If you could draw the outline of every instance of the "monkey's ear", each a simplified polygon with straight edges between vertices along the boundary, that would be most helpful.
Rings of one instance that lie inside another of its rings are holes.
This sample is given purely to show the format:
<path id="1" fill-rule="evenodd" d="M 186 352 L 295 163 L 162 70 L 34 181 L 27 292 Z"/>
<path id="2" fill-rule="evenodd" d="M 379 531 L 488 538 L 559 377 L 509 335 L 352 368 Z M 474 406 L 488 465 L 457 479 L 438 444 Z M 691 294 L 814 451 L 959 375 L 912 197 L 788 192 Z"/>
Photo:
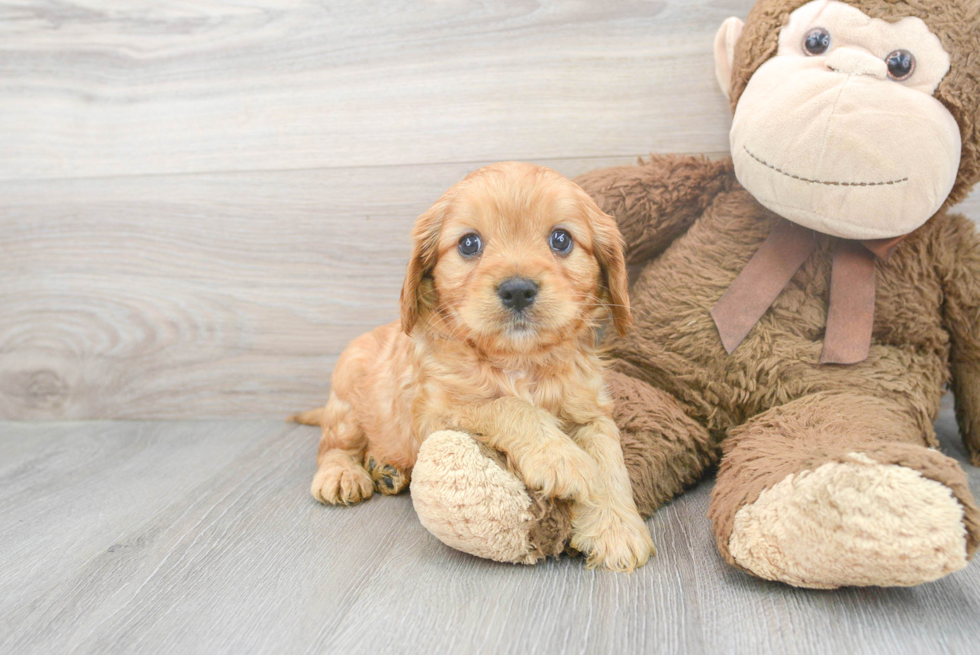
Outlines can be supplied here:
<path id="1" fill-rule="evenodd" d="M 736 45 L 744 27 L 744 21 L 736 17 L 730 17 L 724 21 L 716 35 L 714 44 L 715 66 L 715 72 L 718 83 L 726 99 L 730 99 L 731 79 Z"/>
<path id="2" fill-rule="evenodd" d="M 413 250 L 400 296 L 401 322 L 402 330 L 409 335 L 420 317 L 425 300 L 422 296 L 426 289 L 422 279 L 432 271 L 436 263 L 438 242 L 445 215 L 451 200 L 449 191 L 443 197 L 417 219 L 412 234 Z"/>

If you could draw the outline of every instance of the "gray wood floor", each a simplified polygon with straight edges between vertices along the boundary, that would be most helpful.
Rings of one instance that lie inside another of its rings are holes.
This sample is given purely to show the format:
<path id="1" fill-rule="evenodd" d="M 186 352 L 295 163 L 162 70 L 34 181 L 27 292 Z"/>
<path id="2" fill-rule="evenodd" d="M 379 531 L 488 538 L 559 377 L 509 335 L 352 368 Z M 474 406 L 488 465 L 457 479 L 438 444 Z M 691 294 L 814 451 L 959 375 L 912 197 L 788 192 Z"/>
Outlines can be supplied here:
<path id="1" fill-rule="evenodd" d="M 419 525 L 408 496 L 373 499 L 355 508 L 324 508 L 309 497 L 317 430 L 269 421 L 0 423 L 0 653 L 423 653 L 452 652 L 577 653 L 962 653 L 975 650 L 980 636 L 980 568 L 977 564 L 938 582 L 911 589 L 856 589 L 833 592 L 804 591 L 753 579 L 726 566 L 716 553 L 705 513 L 711 482 L 707 480 L 649 520 L 660 554 L 632 576 L 584 569 L 580 559 L 565 559 L 530 568 L 481 561 L 443 547 Z M 949 406 L 938 423 L 945 451 L 964 460 Z M 973 492 L 980 495 L 980 470 L 968 466 Z"/>

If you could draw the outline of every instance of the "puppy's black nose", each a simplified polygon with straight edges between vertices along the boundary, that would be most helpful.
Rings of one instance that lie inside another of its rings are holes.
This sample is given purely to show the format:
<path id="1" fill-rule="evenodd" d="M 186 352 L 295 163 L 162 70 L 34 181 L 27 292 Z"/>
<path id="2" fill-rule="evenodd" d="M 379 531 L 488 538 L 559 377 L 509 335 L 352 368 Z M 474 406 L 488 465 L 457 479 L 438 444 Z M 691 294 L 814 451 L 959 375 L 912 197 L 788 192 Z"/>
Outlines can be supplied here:
<path id="1" fill-rule="evenodd" d="M 504 281 L 497 288 L 498 294 L 504 306 L 515 311 L 520 312 L 533 303 L 538 291 L 538 285 L 531 279 L 515 277 Z"/>

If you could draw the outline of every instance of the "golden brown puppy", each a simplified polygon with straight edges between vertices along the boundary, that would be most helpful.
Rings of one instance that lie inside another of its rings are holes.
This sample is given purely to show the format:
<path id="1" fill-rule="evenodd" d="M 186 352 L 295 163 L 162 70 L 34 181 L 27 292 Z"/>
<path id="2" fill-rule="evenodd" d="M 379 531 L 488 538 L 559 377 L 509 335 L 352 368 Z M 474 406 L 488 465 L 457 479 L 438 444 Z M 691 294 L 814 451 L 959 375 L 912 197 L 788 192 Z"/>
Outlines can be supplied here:
<path id="1" fill-rule="evenodd" d="M 521 163 L 501 163 L 477 170 L 451 189 L 417 220 L 413 233 L 414 249 L 401 295 L 401 321 L 378 328 L 354 341 L 337 362 L 327 407 L 295 417 L 299 422 L 321 424 L 323 432 L 311 494 L 322 503 L 351 504 L 370 497 L 375 490 L 388 494 L 403 491 L 422 439 L 442 429 L 465 430 L 506 455 L 531 488 L 552 496 L 573 499 L 573 546 L 588 555 L 590 565 L 628 571 L 643 564 L 654 551 L 651 537 L 635 506 L 596 346 L 596 329 L 611 314 L 617 331 L 626 331 L 630 320 L 622 241 L 615 223 L 578 186 L 550 169 Z"/>

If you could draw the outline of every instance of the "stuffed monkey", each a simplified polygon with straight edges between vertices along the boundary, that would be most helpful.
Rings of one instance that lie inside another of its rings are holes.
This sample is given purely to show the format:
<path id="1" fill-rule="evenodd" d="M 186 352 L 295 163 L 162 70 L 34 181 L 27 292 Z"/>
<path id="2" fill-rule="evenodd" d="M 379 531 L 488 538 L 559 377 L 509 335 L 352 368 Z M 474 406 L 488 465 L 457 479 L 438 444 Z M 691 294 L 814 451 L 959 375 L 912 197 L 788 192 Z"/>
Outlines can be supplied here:
<path id="1" fill-rule="evenodd" d="M 608 379 L 637 506 L 647 516 L 714 466 L 720 465 L 708 512 L 721 555 L 731 564 L 756 576 L 803 587 L 916 585 L 964 568 L 980 543 L 980 514 L 959 464 L 939 452 L 933 426 L 946 385 L 953 390 L 962 437 L 973 463 L 980 466 L 980 240 L 971 221 L 950 211 L 980 178 L 980 4 L 974 0 L 759 0 L 745 22 L 729 18 L 718 33 L 715 46 L 717 76 L 734 109 L 730 158 L 718 161 L 686 156 L 655 156 L 647 163 L 592 172 L 576 180 L 618 221 L 636 277 L 630 293 L 636 327 L 624 337 L 611 335 L 605 340 L 613 359 Z M 497 453 L 476 442 L 463 431 L 435 433 L 423 443 L 411 488 L 422 523 L 446 544 L 483 557 L 527 564 L 564 551 L 571 528 L 568 506 L 530 491 Z"/>

